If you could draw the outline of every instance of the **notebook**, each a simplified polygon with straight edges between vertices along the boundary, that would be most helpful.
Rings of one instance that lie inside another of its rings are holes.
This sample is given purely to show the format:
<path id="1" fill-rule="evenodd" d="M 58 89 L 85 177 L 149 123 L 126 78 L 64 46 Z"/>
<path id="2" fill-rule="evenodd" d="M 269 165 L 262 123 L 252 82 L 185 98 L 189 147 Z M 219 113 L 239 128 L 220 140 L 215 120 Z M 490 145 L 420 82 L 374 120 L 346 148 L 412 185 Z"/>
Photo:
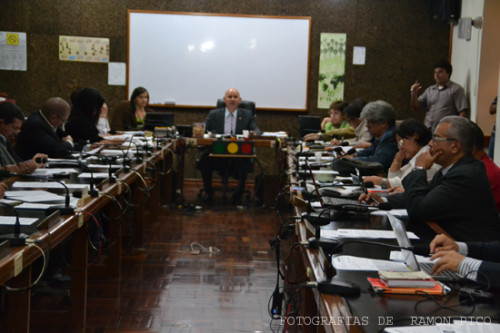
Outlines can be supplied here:
<path id="1" fill-rule="evenodd" d="M 464 279 L 462 276 L 454 272 L 450 271 L 445 271 L 437 275 L 432 275 L 430 272 L 432 268 L 433 264 L 429 264 L 423 263 L 419 264 L 412 250 L 410 250 L 411 246 L 409 239 L 406 232 L 406 229 L 402 221 L 392 215 L 393 214 L 388 213 L 387 215 L 394 233 L 395 233 L 398 244 L 401 248 L 401 252 L 403 255 L 404 261 L 410 270 L 415 271 L 423 271 L 432 276 L 436 280 L 444 282 L 458 282 Z"/>

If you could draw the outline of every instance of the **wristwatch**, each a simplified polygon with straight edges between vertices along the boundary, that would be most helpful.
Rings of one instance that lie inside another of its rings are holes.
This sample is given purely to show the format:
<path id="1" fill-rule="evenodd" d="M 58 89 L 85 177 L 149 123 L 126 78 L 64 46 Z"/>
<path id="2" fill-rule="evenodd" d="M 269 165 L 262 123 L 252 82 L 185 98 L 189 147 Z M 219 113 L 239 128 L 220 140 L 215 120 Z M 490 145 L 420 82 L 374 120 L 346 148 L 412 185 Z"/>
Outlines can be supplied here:
<path id="1" fill-rule="evenodd" d="M 423 171 L 427 170 L 422 166 L 415 166 L 412 170 L 412 171 L 419 170 L 425 170 Z"/>

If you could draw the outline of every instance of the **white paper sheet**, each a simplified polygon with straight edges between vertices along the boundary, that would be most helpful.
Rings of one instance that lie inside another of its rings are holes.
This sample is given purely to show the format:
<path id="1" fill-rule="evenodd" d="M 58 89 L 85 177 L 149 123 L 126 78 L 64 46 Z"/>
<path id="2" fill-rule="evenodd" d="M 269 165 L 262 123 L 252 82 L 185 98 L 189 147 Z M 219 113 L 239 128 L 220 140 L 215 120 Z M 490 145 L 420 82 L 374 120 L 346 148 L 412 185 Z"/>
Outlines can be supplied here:
<path id="1" fill-rule="evenodd" d="M 371 212 L 371 215 L 382 216 L 387 216 L 388 212 L 389 213 L 394 216 L 407 217 L 408 215 L 408 213 L 406 209 L 392 209 L 388 211 L 382 210 L 378 210 Z"/>
<path id="2" fill-rule="evenodd" d="M 0 31 L 0 70 L 10 70 L 27 71 L 27 42 L 26 33 L 20 32 Z"/>
<path id="3" fill-rule="evenodd" d="M 14 225 L 16 221 L 16 217 L 14 216 L 0 216 L 0 225 L 4 225 L 9 226 L 9 225 L 13 226 Z M 31 225 L 35 222 L 38 221 L 38 218 L 30 218 L 20 217 L 19 220 L 21 226 L 27 226 Z"/>
<path id="4" fill-rule="evenodd" d="M 78 173 L 77 169 L 71 168 L 39 168 L 34 171 L 31 175 L 34 176 L 50 176 L 56 174 L 69 174 Z"/>
<path id="5" fill-rule="evenodd" d="M 346 238 L 352 238 L 375 239 L 396 239 L 394 231 L 390 230 L 359 229 L 346 229 L 340 228 L 336 230 L 325 230 L 321 229 L 321 237 L 329 239 Z M 412 232 L 407 232 L 409 239 L 420 239 Z"/>
<path id="6" fill-rule="evenodd" d="M 104 179 L 109 177 L 108 173 L 92 173 L 94 174 L 88 173 L 82 173 L 78 175 L 78 178 L 92 178 L 92 175 L 94 179 Z"/>
<path id="7" fill-rule="evenodd" d="M 41 188 L 60 189 L 65 187 L 61 184 L 57 182 L 32 182 L 20 181 L 16 181 L 12 186 L 12 188 Z M 68 184 L 65 183 L 69 190 L 73 189 L 77 189 L 81 190 L 85 188 L 88 188 L 88 184 Z"/>
<path id="8" fill-rule="evenodd" d="M 21 190 L 17 191 L 5 191 L 5 197 L 14 200 L 19 200 L 25 202 L 45 202 L 47 203 L 64 202 L 65 198 L 64 196 L 57 195 L 47 191 L 39 190 L 32 190 L 24 191 Z"/>
<path id="9" fill-rule="evenodd" d="M 372 271 L 386 270 L 393 271 L 410 271 L 408 267 L 404 263 L 387 260 L 371 259 L 365 258 L 346 255 L 340 255 L 342 256 L 332 257 L 332 264 L 336 269 L 341 270 L 350 270 L 357 271 L 355 270 Z"/>
<path id="10" fill-rule="evenodd" d="M 110 169 L 108 168 L 115 169 L 119 169 L 123 168 L 123 165 L 118 164 L 114 164 L 110 166 L 108 163 L 108 165 L 104 164 L 88 164 L 90 165 L 86 165 L 91 169 Z"/>
<path id="11" fill-rule="evenodd" d="M 404 255 L 400 252 L 402 251 L 391 251 L 390 254 L 390 260 L 404 262 Z M 415 255 L 417 262 L 422 263 L 433 263 L 440 259 L 433 260 L 429 259 L 432 257 L 426 257 L 419 255 Z"/>
<path id="12" fill-rule="evenodd" d="M 126 82 L 126 63 L 118 62 L 109 62 L 108 65 L 108 85 L 112 85 L 125 86 Z"/>

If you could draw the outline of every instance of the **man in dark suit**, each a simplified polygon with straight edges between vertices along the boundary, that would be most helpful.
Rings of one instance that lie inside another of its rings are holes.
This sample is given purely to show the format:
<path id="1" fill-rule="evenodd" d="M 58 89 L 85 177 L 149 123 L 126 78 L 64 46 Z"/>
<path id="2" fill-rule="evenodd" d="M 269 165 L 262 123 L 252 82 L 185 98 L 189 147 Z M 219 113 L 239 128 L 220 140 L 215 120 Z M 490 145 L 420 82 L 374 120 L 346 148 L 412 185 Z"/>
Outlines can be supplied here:
<path id="1" fill-rule="evenodd" d="M 5 169 L 11 172 L 25 174 L 29 174 L 40 167 L 44 167 L 44 163 L 38 163 L 37 159 L 46 159 L 47 155 L 39 153 L 36 153 L 27 158 L 28 160 L 23 161 L 23 159 L 15 153 L 10 143 L 13 139 L 14 141 L 18 135 L 21 128 L 24 116 L 20 109 L 16 105 L 9 102 L 0 103 L 0 166 Z"/>
<path id="2" fill-rule="evenodd" d="M 373 144 L 368 148 L 355 153 L 354 158 L 366 162 L 379 162 L 383 167 L 384 172 L 387 172 L 395 156 L 399 149 L 394 136 L 395 122 L 395 113 L 391 104 L 381 100 L 367 103 L 362 109 L 361 118 L 366 122 L 368 130 L 374 139 Z"/>
<path id="3" fill-rule="evenodd" d="M 472 156 L 474 130 L 469 120 L 459 116 L 449 116 L 442 119 L 435 131 L 432 139 L 429 143 L 430 149 L 419 156 L 412 171 L 403 179 L 404 193 L 397 194 L 387 197 L 387 204 L 394 208 L 406 208 L 410 219 L 410 228 L 417 232 L 421 238 L 430 239 L 434 236 L 426 226 L 427 221 L 434 221 L 455 239 L 461 241 L 490 241 L 500 239 L 500 223 L 495 203 L 483 163 Z M 430 183 L 427 182 L 426 170 L 430 168 L 434 162 L 441 165 L 442 169 L 436 173 Z M 365 199 L 370 200 L 372 196 L 377 202 L 382 199 L 369 194 Z"/>
<path id="4" fill-rule="evenodd" d="M 251 138 L 255 134 L 260 136 L 261 132 L 256 123 L 255 118 L 250 110 L 242 109 L 237 109 L 241 99 L 238 89 L 231 88 L 226 91 L 224 99 L 227 108 L 221 108 L 210 111 L 205 121 L 205 131 L 217 134 L 222 134 L 230 136 L 243 133 L 243 130 L 249 130 Z M 245 158 L 232 158 L 228 159 L 222 158 L 212 158 L 208 156 L 209 151 L 204 151 L 200 158 L 200 166 L 206 195 L 205 200 L 210 203 L 213 198 L 213 192 L 211 184 L 212 180 L 212 172 L 215 170 L 226 172 L 238 179 L 238 186 L 233 195 L 232 199 L 235 204 L 239 205 L 244 191 L 249 164 L 249 160 Z"/>
<path id="5" fill-rule="evenodd" d="M 74 148 L 74 144 L 70 135 L 64 135 L 63 126 L 68 120 L 71 110 L 69 104 L 59 97 L 52 97 L 46 101 L 41 110 L 32 113 L 24 123 L 22 127 L 15 146 L 15 150 L 20 157 L 26 159 L 32 156 L 37 152 L 41 152 L 46 154 L 52 158 L 60 158 L 68 156 Z"/>
<path id="6" fill-rule="evenodd" d="M 463 276 L 476 281 L 487 282 L 486 277 L 492 287 L 500 288 L 500 241 L 482 242 L 468 242 L 470 243 L 457 242 L 442 234 L 436 236 L 430 244 L 430 253 L 433 253 L 432 259 L 439 259 L 434 265 L 432 269 L 432 274 L 438 274 L 445 270 L 449 270 L 457 272 Z"/>

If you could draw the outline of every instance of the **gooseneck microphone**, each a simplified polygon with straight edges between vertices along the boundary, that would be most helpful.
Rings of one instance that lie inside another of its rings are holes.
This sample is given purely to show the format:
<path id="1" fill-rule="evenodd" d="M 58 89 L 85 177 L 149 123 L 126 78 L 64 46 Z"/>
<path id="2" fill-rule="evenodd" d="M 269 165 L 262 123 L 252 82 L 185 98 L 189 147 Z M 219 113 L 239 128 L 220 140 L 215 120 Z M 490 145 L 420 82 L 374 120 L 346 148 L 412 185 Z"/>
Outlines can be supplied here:
<path id="1" fill-rule="evenodd" d="M 52 205 L 50 209 L 59 210 L 62 215 L 70 215 L 74 214 L 74 208 L 70 206 L 70 194 L 69 189 L 66 184 L 58 179 L 48 176 L 45 177 L 41 176 L 37 176 L 26 174 L 19 174 L 10 172 L 6 170 L 0 170 L 0 177 L 20 177 L 48 181 L 54 181 L 60 184 L 64 187 L 65 191 L 65 202 L 64 206 L 60 205 Z"/>
<path id="2" fill-rule="evenodd" d="M 20 219 L 17 210 L 12 206 L 6 203 L 0 201 L 0 205 L 6 207 L 12 211 L 15 215 L 14 231 L 12 234 L 8 234 L 0 235 L 0 242 L 7 240 L 11 241 L 10 242 L 10 246 L 12 247 L 19 246 L 23 246 L 26 244 L 26 240 L 29 236 L 25 234 L 21 234 L 20 229 L 21 231 Z"/>

